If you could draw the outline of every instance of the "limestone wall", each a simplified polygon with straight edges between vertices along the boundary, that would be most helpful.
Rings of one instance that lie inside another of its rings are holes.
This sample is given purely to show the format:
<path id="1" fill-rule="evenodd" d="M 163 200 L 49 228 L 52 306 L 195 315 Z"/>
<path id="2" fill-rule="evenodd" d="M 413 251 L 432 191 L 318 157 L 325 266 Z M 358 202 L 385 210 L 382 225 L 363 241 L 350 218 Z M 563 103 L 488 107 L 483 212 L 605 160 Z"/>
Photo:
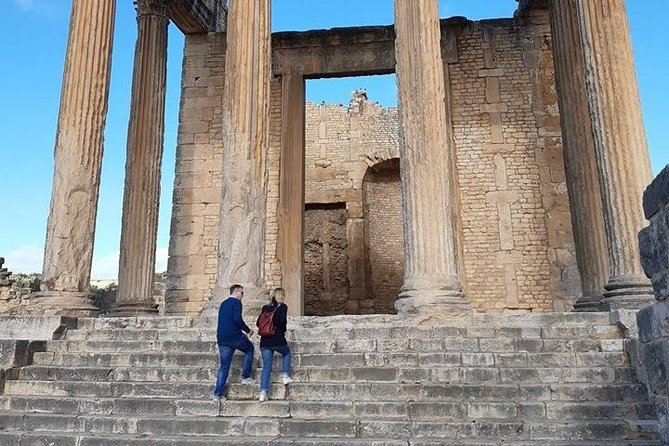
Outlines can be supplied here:
<path id="1" fill-rule="evenodd" d="M 458 61 L 449 65 L 455 143 L 457 150 L 457 167 L 461 198 L 466 295 L 479 310 L 526 309 L 536 311 L 552 311 L 555 307 L 566 310 L 567 304 L 560 302 L 577 294 L 580 288 L 576 265 L 564 171 L 557 103 L 548 24 L 525 25 L 512 21 L 489 21 L 468 24 L 458 35 Z"/>
<path id="2" fill-rule="evenodd" d="M 461 207 L 464 285 L 468 297 L 478 311 L 517 310 L 547 311 L 566 309 L 581 290 L 575 259 L 561 145 L 559 120 L 548 24 L 539 17 L 529 24 L 517 19 L 454 23 L 449 31 L 453 36 L 446 72 L 449 82 Z M 370 168 L 398 157 L 398 118 L 396 109 L 383 109 L 359 94 L 347 105 L 308 104 L 306 109 L 305 200 L 307 205 L 340 204 L 345 205 L 347 241 L 356 240 L 347 247 L 349 288 L 343 312 L 354 313 L 392 311 L 393 295 L 401 283 L 402 256 L 401 225 L 397 207 L 387 209 L 388 217 L 374 220 L 373 214 L 383 208 L 383 201 L 399 203 L 399 184 L 389 183 L 379 190 L 372 182 L 365 186 Z M 210 297 L 216 275 L 218 206 L 223 161 L 220 124 L 225 44 L 223 35 L 189 35 L 186 39 L 166 303 L 166 312 L 197 312 Z M 282 101 L 281 78 L 272 80 L 270 104 L 270 135 L 268 153 L 268 197 L 265 266 L 267 287 L 281 286 L 279 242 L 279 186 L 281 158 Z M 378 277 L 388 277 L 386 290 L 380 288 Z M 373 271 L 372 259 L 376 257 L 377 271 Z"/>
<path id="3" fill-rule="evenodd" d="M 182 94 L 180 108 L 177 152 L 169 251 L 165 313 L 198 313 L 209 298 L 215 282 L 217 262 L 219 206 L 222 172 L 222 124 L 221 105 L 223 92 L 225 40 L 223 35 L 186 35 L 182 79 Z"/>

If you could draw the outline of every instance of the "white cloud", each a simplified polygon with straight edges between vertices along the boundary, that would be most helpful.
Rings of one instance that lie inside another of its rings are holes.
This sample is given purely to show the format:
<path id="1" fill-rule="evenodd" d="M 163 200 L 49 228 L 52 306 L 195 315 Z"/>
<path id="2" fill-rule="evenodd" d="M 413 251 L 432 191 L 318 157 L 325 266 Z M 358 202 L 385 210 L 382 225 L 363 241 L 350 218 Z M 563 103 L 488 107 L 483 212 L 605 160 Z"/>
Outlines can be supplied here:
<path id="1" fill-rule="evenodd" d="M 5 264 L 4 266 L 14 273 L 23 273 L 28 274 L 42 271 L 43 253 L 43 249 L 30 245 L 22 245 L 17 248 L 3 255 L 5 258 Z"/>
<path id="2" fill-rule="evenodd" d="M 30 11 L 31 10 L 35 7 L 35 3 L 34 0 L 15 0 L 15 3 L 22 9 L 26 11 Z"/>
<path id="3" fill-rule="evenodd" d="M 94 280 L 117 279 L 118 275 L 119 257 L 119 252 L 117 251 L 103 256 L 94 257 L 92 266 L 91 277 Z"/>
<path id="4" fill-rule="evenodd" d="M 168 247 L 158 247 L 156 254 L 156 262 L 155 271 L 160 273 L 167 271 L 168 251 Z"/>
<path id="5" fill-rule="evenodd" d="M 69 7 L 63 9 L 63 6 L 61 2 L 57 0 L 14 0 L 14 3 L 22 10 L 27 13 L 33 13 L 47 17 L 53 17 L 65 11 L 69 14 Z"/>

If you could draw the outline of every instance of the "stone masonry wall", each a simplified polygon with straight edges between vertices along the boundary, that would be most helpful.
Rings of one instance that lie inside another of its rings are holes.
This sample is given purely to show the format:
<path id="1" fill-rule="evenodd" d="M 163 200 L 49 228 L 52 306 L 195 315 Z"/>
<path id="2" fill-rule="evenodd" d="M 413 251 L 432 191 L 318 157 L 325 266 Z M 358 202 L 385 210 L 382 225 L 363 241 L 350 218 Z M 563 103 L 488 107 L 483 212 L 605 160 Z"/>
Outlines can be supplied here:
<path id="1" fill-rule="evenodd" d="M 536 20 L 531 24 L 515 19 L 463 23 L 456 25 L 457 57 L 449 59 L 448 72 L 460 195 L 464 259 L 463 284 L 468 297 L 478 311 L 522 310 L 549 311 L 566 309 L 581 290 L 574 252 L 561 146 L 558 113 L 548 23 Z M 197 312 L 210 297 L 215 279 L 217 256 L 217 234 L 222 158 L 220 105 L 222 101 L 225 41 L 223 34 L 189 35 L 186 39 L 166 303 L 166 312 Z M 348 105 L 306 104 L 305 200 L 307 204 L 344 203 L 347 211 L 347 238 L 358 242 L 349 245 L 349 259 L 360 258 L 353 250 L 374 238 L 364 233 L 365 203 L 363 180 L 371 167 L 398 157 L 398 110 L 381 108 L 359 92 Z M 269 288 L 282 285 L 278 253 L 278 208 L 281 153 L 281 79 L 272 80 L 270 104 L 270 138 L 267 156 L 268 176 L 267 243 L 265 253 L 266 282 Z M 349 268 L 350 294 L 345 313 L 365 313 L 392 310 L 391 305 L 376 304 L 371 290 L 374 275 L 368 268 L 358 263 Z M 401 219 L 389 216 L 385 223 L 391 230 L 401 228 Z M 392 256 L 402 257 L 401 247 Z"/>
<path id="2" fill-rule="evenodd" d="M 215 281 L 217 265 L 219 207 L 222 172 L 222 118 L 221 105 L 224 85 L 225 35 L 186 35 L 182 77 L 182 93 L 180 109 L 176 161 L 176 171 L 173 198 L 173 210 L 171 223 L 165 313 L 198 313 L 210 298 Z"/>
<path id="3" fill-rule="evenodd" d="M 664 444 L 669 444 L 669 273 L 669 164 L 660 173 L 646 190 L 643 199 L 644 214 L 649 221 L 649 226 L 643 229 L 639 234 L 640 252 L 644 271 L 651 280 L 654 289 L 657 302 L 640 310 L 637 315 L 639 341 L 632 357 L 639 370 L 639 375 L 646 384 L 651 398 L 656 404 L 659 421 L 658 431 Z"/>
<path id="4" fill-rule="evenodd" d="M 556 93 L 554 84 L 548 24 L 525 25 L 518 21 L 499 20 L 469 23 L 458 36 L 458 62 L 449 65 L 454 133 L 461 200 L 466 294 L 478 310 L 517 310 L 553 311 L 555 297 L 562 298 L 563 290 L 580 290 L 580 281 L 565 271 L 575 271 L 575 261 L 560 139 Z"/>
<path id="5" fill-rule="evenodd" d="M 364 180 L 365 235 L 369 260 L 370 278 L 369 292 L 373 298 L 373 309 L 375 313 L 394 313 L 394 303 L 397 299 L 404 280 L 404 238 L 403 231 L 399 160 L 394 158 L 371 168 Z"/>

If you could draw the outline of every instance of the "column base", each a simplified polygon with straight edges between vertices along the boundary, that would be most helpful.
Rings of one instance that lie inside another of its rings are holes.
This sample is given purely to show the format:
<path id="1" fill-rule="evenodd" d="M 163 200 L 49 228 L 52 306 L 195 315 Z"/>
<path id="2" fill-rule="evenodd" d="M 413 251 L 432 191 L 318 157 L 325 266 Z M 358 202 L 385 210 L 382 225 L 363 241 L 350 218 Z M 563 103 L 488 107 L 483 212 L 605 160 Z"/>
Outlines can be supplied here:
<path id="1" fill-rule="evenodd" d="M 44 313 L 57 315 L 77 317 L 96 317 L 100 311 L 92 299 L 90 293 L 84 292 L 60 291 L 39 291 L 34 294 L 37 305 L 44 308 Z"/>
<path id="2" fill-rule="evenodd" d="M 472 308 L 470 302 L 466 300 L 461 290 L 435 289 L 412 289 L 401 291 L 399 298 L 395 303 L 395 308 L 399 315 L 415 315 L 419 314 L 423 315 L 427 314 L 442 315 L 464 315 L 472 312 Z"/>
<path id="3" fill-rule="evenodd" d="M 122 303 L 115 306 L 108 316 L 113 317 L 149 316 L 158 316 L 158 305 L 153 303 L 149 304 L 143 303 Z"/>
<path id="4" fill-rule="evenodd" d="M 260 313 L 261 308 L 269 302 L 269 295 L 266 289 L 259 287 L 244 287 L 245 294 L 242 301 L 243 309 L 243 318 L 247 325 L 255 331 L 255 322 Z M 202 320 L 206 320 L 217 319 L 219 309 L 221 302 L 227 298 L 229 294 L 227 289 L 217 287 L 212 294 L 212 300 L 204 304 L 203 308 L 198 318 Z"/>
<path id="5" fill-rule="evenodd" d="M 573 306 L 573 312 L 596 312 L 603 311 L 600 307 L 602 299 L 602 296 L 582 296 L 577 299 Z"/>
<path id="6" fill-rule="evenodd" d="M 608 311 L 620 309 L 639 309 L 655 301 L 655 297 L 650 283 L 647 278 L 623 276 L 625 277 L 612 278 L 605 286 L 605 291 L 600 306 L 600 311 Z"/>

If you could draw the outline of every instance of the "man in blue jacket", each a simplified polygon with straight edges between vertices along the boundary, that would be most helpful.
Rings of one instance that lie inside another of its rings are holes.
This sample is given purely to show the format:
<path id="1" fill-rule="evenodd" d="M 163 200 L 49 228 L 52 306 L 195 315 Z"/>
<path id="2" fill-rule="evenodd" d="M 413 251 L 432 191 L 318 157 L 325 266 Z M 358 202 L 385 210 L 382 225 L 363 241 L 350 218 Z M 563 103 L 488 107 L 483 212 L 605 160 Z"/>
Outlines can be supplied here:
<path id="1" fill-rule="evenodd" d="M 244 358 L 241 383 L 246 384 L 253 384 L 251 377 L 254 347 L 245 334 L 251 336 L 255 333 L 247 326 L 242 317 L 242 301 L 244 293 L 244 288 L 238 284 L 230 286 L 230 296 L 221 303 L 218 315 L 217 340 L 220 353 L 220 367 L 214 392 L 213 399 L 217 401 L 222 398 L 225 385 L 227 380 L 234 351 L 239 350 L 244 353 Z"/>

